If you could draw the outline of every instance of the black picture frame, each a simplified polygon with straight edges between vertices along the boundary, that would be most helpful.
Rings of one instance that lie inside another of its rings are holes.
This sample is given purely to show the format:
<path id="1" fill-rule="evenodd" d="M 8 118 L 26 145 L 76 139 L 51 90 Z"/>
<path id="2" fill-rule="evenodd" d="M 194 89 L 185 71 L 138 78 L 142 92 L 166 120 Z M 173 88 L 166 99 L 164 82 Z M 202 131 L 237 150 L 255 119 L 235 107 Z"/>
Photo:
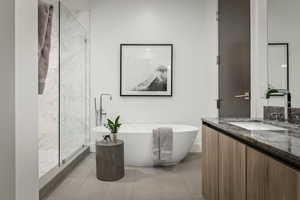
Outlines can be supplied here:
<path id="1" fill-rule="evenodd" d="M 120 96 L 123 97 L 173 97 L 173 72 L 173 61 L 174 55 L 173 53 L 174 49 L 174 45 L 172 44 L 150 44 L 142 43 L 144 44 L 128 43 L 124 43 L 120 44 Z M 144 47 L 150 46 L 148 47 L 155 46 L 169 46 L 171 51 L 170 53 L 171 61 L 170 60 L 171 66 L 171 72 L 170 77 L 171 75 L 170 88 L 170 94 L 164 95 L 151 95 L 143 94 L 139 95 L 135 94 L 123 94 L 123 54 L 123 47 L 127 47 L 125 46 L 146 46 Z"/>

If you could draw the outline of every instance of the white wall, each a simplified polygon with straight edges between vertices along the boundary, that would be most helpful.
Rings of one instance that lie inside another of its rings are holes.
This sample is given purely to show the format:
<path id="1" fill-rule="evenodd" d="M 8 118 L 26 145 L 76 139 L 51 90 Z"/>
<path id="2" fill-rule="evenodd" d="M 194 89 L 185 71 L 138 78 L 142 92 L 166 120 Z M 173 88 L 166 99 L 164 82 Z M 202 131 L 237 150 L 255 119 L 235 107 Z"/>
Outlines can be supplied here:
<path id="1" fill-rule="evenodd" d="M 0 23 L 1 27 L 0 32 L 0 58 L 1 62 L 0 73 L 0 89 L 1 93 L 0 106 L 0 171 L 0 199 L 10 200 L 14 199 L 15 189 L 15 155 L 14 157 L 15 150 L 15 146 L 14 142 L 15 140 L 14 105 L 14 58 L 14 1 L 10 0 L 2 0 L 0 3 Z"/>
<path id="2" fill-rule="evenodd" d="M 16 200 L 37 200 L 39 187 L 38 182 L 38 111 L 38 97 L 37 93 L 38 89 L 37 85 L 38 81 L 38 44 L 37 25 L 38 17 L 37 12 L 38 0 L 15 0 L 15 11 L 16 15 L 15 22 L 15 54 L 15 98 L 16 110 L 15 114 L 16 136 L 15 140 L 16 148 Z"/>
<path id="3" fill-rule="evenodd" d="M 278 0 L 268 0 L 268 11 L 267 9 L 268 17 L 268 42 L 288 42 L 290 47 L 289 57 L 290 59 L 290 89 L 292 96 L 292 105 L 295 107 L 300 107 L 300 96 L 299 83 L 300 68 L 299 66 L 300 62 L 300 58 L 299 54 L 300 50 L 300 37 L 299 18 L 300 16 L 299 11 L 300 5 L 300 1 L 290 0 L 284 0 L 286 1 Z"/>
<path id="4" fill-rule="evenodd" d="M 265 93 L 268 86 L 267 77 L 267 34 L 268 36 L 267 27 L 267 0 L 251 0 L 251 91 L 252 95 L 251 100 L 251 117 L 256 117 L 260 118 L 263 117 L 263 106 L 267 104 L 267 100 L 265 98 Z"/>
<path id="5" fill-rule="evenodd" d="M 113 93 L 113 98 L 112 105 L 106 105 L 111 113 L 116 114 L 120 114 L 124 123 L 176 123 L 189 124 L 200 127 L 202 117 L 216 117 L 217 113 L 216 104 L 218 83 L 216 62 L 217 48 L 217 26 L 216 15 L 217 5 L 216 0 L 151 0 L 147 1 L 133 0 L 124 1 L 120 0 L 92 0 L 91 7 L 91 55 L 92 63 L 91 67 L 92 93 L 92 97 L 98 96 L 103 92 Z M 120 78 L 119 61 L 120 63 L 119 45 L 122 43 L 170 43 L 174 44 L 174 95 L 172 98 L 120 97 L 119 92 Z"/>
<path id="6" fill-rule="evenodd" d="M 4 0 L 0 2 L 0 22 L 1 26 L 0 33 L 0 58 L 1 62 L 0 83 L 1 92 L 0 109 L 0 121 L 1 125 L 0 144 L 0 199 L 11 200 L 38 200 L 38 179 L 37 146 L 37 72 L 37 0 Z"/>

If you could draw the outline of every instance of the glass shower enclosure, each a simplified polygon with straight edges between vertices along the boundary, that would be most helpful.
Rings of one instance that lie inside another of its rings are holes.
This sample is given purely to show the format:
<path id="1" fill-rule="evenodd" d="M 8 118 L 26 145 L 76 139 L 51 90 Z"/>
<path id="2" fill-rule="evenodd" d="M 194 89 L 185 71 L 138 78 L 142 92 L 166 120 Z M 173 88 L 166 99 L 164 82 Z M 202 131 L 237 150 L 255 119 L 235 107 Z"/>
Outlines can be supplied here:
<path id="1" fill-rule="evenodd" d="M 87 52 L 87 31 L 76 19 L 68 9 L 61 3 L 60 6 L 60 78 L 60 162 L 64 163 L 67 159 L 79 149 L 87 144 L 89 127 L 88 129 L 88 85 Z"/>
<path id="2" fill-rule="evenodd" d="M 85 27 L 81 24 L 69 9 L 61 1 L 55 0 L 46 0 L 44 1 L 52 5 L 54 9 L 51 38 L 51 47 L 48 74 L 46 78 L 45 90 L 43 94 L 39 95 L 39 172 L 40 178 L 46 176 L 49 172 L 62 166 L 88 146 L 89 142 L 89 121 L 89 84 L 88 43 L 88 32 Z"/>

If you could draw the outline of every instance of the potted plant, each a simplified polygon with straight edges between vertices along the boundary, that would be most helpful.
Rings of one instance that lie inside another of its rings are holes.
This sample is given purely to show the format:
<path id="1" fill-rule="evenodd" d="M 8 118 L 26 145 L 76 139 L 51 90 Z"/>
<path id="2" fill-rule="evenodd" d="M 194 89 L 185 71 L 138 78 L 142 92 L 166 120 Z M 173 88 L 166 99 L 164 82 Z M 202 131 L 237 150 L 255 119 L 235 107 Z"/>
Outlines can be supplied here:
<path id="1" fill-rule="evenodd" d="M 113 121 L 109 119 L 107 119 L 107 124 L 105 124 L 105 127 L 108 128 L 113 136 L 113 142 L 115 142 L 116 144 L 117 140 L 117 135 L 118 131 L 122 124 L 120 123 L 119 122 L 120 116 L 119 116 Z"/>

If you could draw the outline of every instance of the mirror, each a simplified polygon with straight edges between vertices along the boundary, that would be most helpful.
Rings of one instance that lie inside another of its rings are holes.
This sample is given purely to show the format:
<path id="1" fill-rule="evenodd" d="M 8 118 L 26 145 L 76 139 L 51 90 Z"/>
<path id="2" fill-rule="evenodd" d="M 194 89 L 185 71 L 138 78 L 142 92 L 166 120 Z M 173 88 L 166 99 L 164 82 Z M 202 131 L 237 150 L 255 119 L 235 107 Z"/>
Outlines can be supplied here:
<path id="1" fill-rule="evenodd" d="M 269 88 L 279 90 L 279 91 L 286 90 L 290 91 L 292 107 L 300 107 L 300 89 L 297 88 L 300 84 L 300 29 L 299 24 L 300 14 L 299 10 L 300 6 L 300 0 L 268 0 L 268 49 L 268 82 Z M 299 56 L 296 54 L 299 53 Z"/>
<path id="2" fill-rule="evenodd" d="M 289 68 L 289 47 L 288 43 L 269 43 L 268 46 L 268 78 L 269 88 L 284 89 L 289 90 L 289 82 L 288 84 L 289 76 L 289 72 L 288 74 Z"/>

